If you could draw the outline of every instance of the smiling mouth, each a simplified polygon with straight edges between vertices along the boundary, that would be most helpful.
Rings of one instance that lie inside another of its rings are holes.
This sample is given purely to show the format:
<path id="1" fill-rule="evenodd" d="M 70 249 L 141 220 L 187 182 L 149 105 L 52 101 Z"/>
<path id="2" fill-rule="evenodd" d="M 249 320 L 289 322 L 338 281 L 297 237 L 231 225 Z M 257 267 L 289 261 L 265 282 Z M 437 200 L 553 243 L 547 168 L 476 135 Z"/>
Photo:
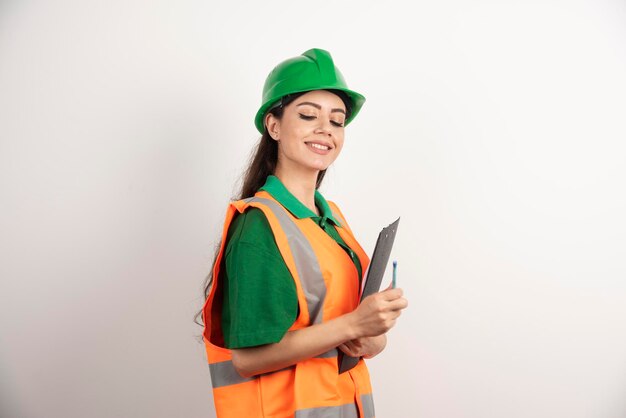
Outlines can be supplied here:
<path id="1" fill-rule="evenodd" d="M 312 147 L 312 148 L 326 151 L 330 149 L 330 147 L 325 145 L 320 144 L 316 143 L 309 142 L 305 143 L 310 147 Z"/>

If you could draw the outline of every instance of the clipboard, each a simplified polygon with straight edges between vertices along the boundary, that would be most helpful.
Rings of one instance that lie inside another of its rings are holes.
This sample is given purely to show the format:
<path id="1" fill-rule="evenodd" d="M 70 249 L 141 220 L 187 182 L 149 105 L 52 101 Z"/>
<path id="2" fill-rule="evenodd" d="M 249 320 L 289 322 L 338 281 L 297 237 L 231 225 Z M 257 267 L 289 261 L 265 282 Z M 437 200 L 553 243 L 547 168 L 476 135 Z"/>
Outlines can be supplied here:
<path id="1" fill-rule="evenodd" d="M 400 218 L 398 219 L 380 231 L 371 259 L 368 269 L 360 301 L 370 295 L 379 291 L 396 235 Z M 360 358 L 348 356 L 339 350 L 338 365 L 339 363 L 339 374 L 346 372 L 356 366 Z"/>

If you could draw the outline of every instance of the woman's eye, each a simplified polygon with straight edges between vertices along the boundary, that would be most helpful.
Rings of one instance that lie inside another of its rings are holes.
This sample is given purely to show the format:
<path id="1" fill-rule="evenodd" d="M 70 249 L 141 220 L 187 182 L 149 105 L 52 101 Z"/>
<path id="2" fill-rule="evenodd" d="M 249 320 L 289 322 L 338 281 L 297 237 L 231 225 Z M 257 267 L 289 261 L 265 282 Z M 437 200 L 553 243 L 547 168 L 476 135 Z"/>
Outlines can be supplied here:
<path id="1" fill-rule="evenodd" d="M 317 116 L 311 115 L 299 114 L 299 117 L 304 120 L 311 121 L 317 118 Z M 335 121 L 331 120 L 330 123 L 334 126 L 339 127 L 343 127 L 344 125 L 344 123 L 343 122 Z"/>

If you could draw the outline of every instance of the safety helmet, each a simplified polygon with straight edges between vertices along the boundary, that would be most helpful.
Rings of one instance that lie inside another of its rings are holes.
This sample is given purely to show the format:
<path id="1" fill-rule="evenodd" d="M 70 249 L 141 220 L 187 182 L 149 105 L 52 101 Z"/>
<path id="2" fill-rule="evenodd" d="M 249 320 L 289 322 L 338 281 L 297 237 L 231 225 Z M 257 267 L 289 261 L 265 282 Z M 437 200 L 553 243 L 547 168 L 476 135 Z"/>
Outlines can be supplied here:
<path id="1" fill-rule="evenodd" d="M 299 56 L 288 59 L 277 65 L 270 73 L 266 79 L 263 90 L 262 103 L 255 117 L 255 126 L 261 134 L 264 130 L 264 117 L 267 111 L 273 107 L 281 98 L 289 94 L 325 89 L 343 91 L 351 101 L 351 111 L 345 122 L 346 126 L 356 116 L 365 101 L 365 97 L 358 93 L 349 89 L 342 74 L 335 65 L 329 51 L 315 48 L 306 51 Z"/>

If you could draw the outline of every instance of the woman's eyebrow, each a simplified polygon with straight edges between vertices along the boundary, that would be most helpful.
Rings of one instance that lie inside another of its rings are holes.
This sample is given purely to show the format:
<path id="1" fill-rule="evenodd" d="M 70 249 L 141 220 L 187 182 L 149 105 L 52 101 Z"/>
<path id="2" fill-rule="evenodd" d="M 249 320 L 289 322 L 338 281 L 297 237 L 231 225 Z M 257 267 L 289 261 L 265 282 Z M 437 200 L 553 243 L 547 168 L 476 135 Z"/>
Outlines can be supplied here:
<path id="1" fill-rule="evenodd" d="M 318 109 L 321 109 L 321 106 L 319 104 L 311 102 L 303 102 L 298 104 L 295 106 L 309 105 L 314 107 Z M 345 116 L 346 112 L 343 109 L 339 108 L 333 108 L 332 110 L 331 108 L 331 113 L 338 112 L 343 113 Z"/>

